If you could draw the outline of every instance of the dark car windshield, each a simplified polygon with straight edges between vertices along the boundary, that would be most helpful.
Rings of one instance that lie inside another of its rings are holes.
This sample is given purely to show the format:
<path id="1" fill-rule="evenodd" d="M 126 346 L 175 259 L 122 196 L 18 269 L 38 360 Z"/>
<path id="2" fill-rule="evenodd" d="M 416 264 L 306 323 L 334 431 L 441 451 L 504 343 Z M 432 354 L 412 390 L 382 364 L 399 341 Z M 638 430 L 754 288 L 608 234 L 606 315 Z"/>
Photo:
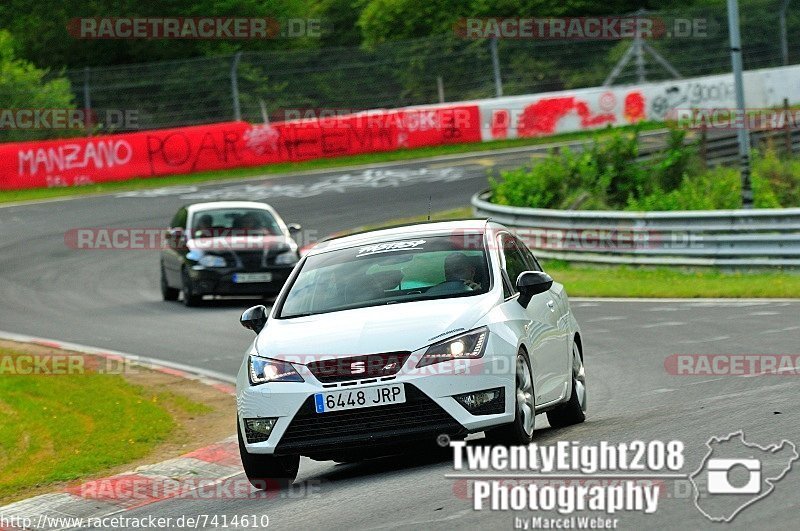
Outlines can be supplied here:
<path id="1" fill-rule="evenodd" d="M 227 208 L 225 209 L 211 209 L 198 211 L 193 215 L 191 233 L 193 238 L 206 238 L 218 236 L 226 236 L 234 234 L 242 234 L 281 235 L 281 229 L 276 221 L 269 211 L 261 209 L 239 208 Z"/>
<path id="2" fill-rule="evenodd" d="M 485 293 L 490 289 L 490 277 L 482 235 L 477 234 L 466 238 L 446 236 L 424 237 L 401 240 L 393 240 L 309 256 L 294 281 L 280 308 L 277 318 L 289 318 L 347 309 L 421 300 L 474 295 Z"/>

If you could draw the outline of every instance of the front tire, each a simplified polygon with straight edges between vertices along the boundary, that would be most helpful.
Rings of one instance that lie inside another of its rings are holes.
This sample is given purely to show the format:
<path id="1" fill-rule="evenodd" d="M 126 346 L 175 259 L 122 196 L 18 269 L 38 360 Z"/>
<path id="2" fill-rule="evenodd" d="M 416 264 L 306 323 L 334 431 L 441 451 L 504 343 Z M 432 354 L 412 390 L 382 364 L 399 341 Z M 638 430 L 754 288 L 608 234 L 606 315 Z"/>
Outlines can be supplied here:
<path id="1" fill-rule="evenodd" d="M 270 491 L 284 489 L 291 485 L 296 478 L 298 474 L 300 455 L 284 456 L 276 456 L 268 454 L 251 454 L 247 452 L 242 436 L 241 429 L 237 420 L 237 430 L 240 455 L 245 475 L 253 487 L 262 490 Z"/>
<path id="2" fill-rule="evenodd" d="M 192 282 L 187 270 L 184 268 L 181 275 L 182 279 L 182 287 L 181 291 L 183 296 L 183 302 L 185 306 L 190 307 L 198 306 L 202 301 L 202 295 L 194 294 Z"/>
<path id="3" fill-rule="evenodd" d="M 572 381 L 572 390 L 570 398 L 567 402 L 548 412 L 547 417 L 550 425 L 554 428 L 564 427 L 584 422 L 587 407 L 586 378 L 581 352 L 576 342 L 573 346 Z"/>
<path id="4" fill-rule="evenodd" d="M 507 446 L 516 445 L 529 445 L 532 439 L 535 420 L 535 401 L 531 368 L 527 353 L 521 348 L 516 357 L 516 399 L 515 418 L 512 423 L 487 431 L 486 438 L 488 442 Z"/>
<path id="5" fill-rule="evenodd" d="M 160 283 L 162 298 L 165 301 L 177 301 L 180 293 L 180 290 L 169 286 L 166 277 L 163 264 L 160 269 Z"/>

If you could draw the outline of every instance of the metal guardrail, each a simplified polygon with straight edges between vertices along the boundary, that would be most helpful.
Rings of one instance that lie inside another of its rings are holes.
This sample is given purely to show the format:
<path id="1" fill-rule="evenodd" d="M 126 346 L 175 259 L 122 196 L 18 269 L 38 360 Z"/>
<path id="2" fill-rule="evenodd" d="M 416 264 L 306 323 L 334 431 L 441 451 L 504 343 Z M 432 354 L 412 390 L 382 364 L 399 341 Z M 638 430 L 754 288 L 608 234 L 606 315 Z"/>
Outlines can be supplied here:
<path id="1" fill-rule="evenodd" d="M 594 211 L 572 211 L 504 206 L 487 202 L 491 192 L 485 191 L 474 195 L 471 201 L 476 216 L 487 217 L 513 228 L 539 257 L 580 262 L 623 264 L 746 267 L 762 267 L 767 266 L 800 267 L 800 208 L 736 210 L 640 212 Z"/>
<path id="2" fill-rule="evenodd" d="M 706 165 L 711 166 L 734 164 L 739 162 L 739 151 L 738 138 L 735 131 L 720 131 L 716 130 L 705 133 L 700 130 L 692 130 L 686 136 L 684 143 L 687 147 L 697 148 L 701 159 Z M 751 132 L 751 145 L 755 148 L 762 148 L 770 144 L 777 153 L 800 153 L 800 129 L 775 129 L 771 130 L 756 130 Z M 638 133 L 639 149 L 638 161 L 656 160 L 666 146 L 666 142 L 669 129 L 665 128 Z M 565 146 L 577 152 L 592 146 L 593 140 L 578 140 L 556 144 L 557 150 Z"/>
<path id="3" fill-rule="evenodd" d="M 513 228 L 540 257 L 578 262 L 614 264 L 668 265 L 742 267 L 800 267 L 800 208 L 774 209 L 645 212 L 560 210 L 504 206 L 489 203 L 490 191 L 483 191 L 473 196 L 471 202 L 476 216 L 487 217 Z M 737 131 L 710 131 L 696 133 L 686 139 L 687 145 L 698 145 L 701 158 L 710 166 L 735 163 L 739 161 Z M 755 131 L 750 134 L 753 147 L 761 147 L 769 143 L 779 152 L 800 151 L 800 129 Z M 655 159 L 665 145 L 667 129 L 640 134 L 639 160 Z"/>
<path id="4" fill-rule="evenodd" d="M 701 158 L 709 165 L 731 164 L 739 162 L 739 146 L 736 131 L 726 131 L 721 133 L 715 132 L 706 134 L 704 139 L 699 139 L 699 149 Z M 800 151 L 800 129 L 773 129 L 751 131 L 751 145 L 757 149 L 770 144 L 778 153 L 795 152 Z"/>

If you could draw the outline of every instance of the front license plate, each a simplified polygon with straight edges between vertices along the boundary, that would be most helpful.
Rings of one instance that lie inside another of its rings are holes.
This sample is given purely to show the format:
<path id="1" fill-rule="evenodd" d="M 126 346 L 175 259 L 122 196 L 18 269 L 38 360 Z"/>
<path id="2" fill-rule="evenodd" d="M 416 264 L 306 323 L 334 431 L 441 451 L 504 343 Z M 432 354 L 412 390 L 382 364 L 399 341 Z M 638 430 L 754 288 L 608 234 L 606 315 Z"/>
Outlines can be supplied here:
<path id="1" fill-rule="evenodd" d="M 234 283 L 259 283 L 270 282 L 272 279 L 272 274 L 268 272 L 264 273 L 235 273 L 232 278 Z"/>
<path id="2" fill-rule="evenodd" d="M 352 389 L 340 391 L 314 394 L 315 400 L 316 412 L 320 413 L 394 404 L 405 403 L 406 399 L 403 385 L 386 385 L 384 386 Z"/>

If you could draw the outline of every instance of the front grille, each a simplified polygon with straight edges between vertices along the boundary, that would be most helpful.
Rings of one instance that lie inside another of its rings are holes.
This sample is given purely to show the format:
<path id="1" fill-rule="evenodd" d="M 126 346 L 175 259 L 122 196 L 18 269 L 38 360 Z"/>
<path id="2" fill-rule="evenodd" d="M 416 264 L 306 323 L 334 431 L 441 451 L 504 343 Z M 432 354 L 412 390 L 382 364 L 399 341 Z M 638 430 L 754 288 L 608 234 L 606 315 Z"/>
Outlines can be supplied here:
<path id="1" fill-rule="evenodd" d="M 375 378 L 394 375 L 398 372 L 410 355 L 410 352 L 392 352 L 390 353 L 373 354 L 342 358 L 324 360 L 308 363 L 307 367 L 321 383 L 333 383 L 357 379 Z"/>
<path id="2" fill-rule="evenodd" d="M 321 454 L 328 452 L 343 452 L 356 448 L 394 444 L 429 438 L 434 439 L 438 434 L 458 435 L 466 433 L 466 429 L 438 405 L 413 385 L 405 384 L 406 403 L 317 414 L 315 410 L 314 397 L 310 396 L 301 407 L 276 447 L 276 454 L 298 453 Z"/>
<path id="3" fill-rule="evenodd" d="M 244 269 L 248 271 L 255 271 L 263 269 L 264 263 L 264 250 L 257 250 L 255 251 L 237 251 L 236 253 Z"/>

